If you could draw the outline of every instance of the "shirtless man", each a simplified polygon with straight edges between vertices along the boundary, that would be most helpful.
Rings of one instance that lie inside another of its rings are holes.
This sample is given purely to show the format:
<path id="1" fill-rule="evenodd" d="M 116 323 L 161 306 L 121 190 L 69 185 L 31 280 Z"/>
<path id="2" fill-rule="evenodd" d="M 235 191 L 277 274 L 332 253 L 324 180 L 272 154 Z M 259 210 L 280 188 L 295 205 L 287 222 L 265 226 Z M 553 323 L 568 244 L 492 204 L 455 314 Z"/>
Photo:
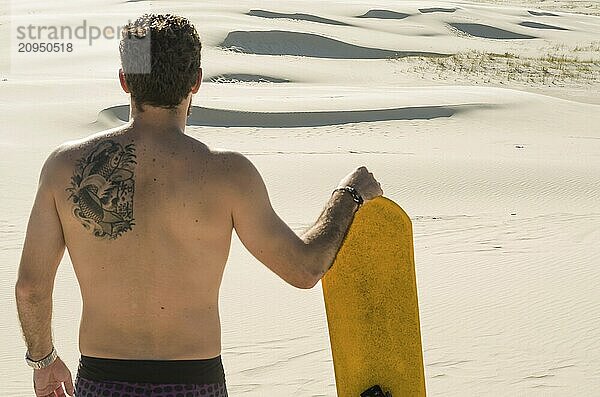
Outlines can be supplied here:
<path id="1" fill-rule="evenodd" d="M 262 177 L 250 161 L 238 152 L 212 150 L 184 133 L 192 99 L 201 84 L 200 41 L 195 29 L 188 20 L 170 15 L 145 15 L 126 27 L 120 47 L 122 66 L 119 75 L 123 89 L 131 96 L 131 121 L 122 127 L 63 144 L 50 155 L 42 168 L 38 189 L 27 230 L 15 291 L 19 315 L 27 347 L 26 360 L 33 368 L 35 396 L 64 396 L 64 392 L 79 396 L 226 396 L 225 379 L 220 357 L 219 289 L 234 227 L 245 247 L 261 262 L 288 283 L 299 288 L 312 288 L 330 267 L 360 203 L 382 194 L 380 185 L 364 166 L 354 170 L 340 182 L 315 224 L 300 237 L 273 211 Z M 83 309 L 79 333 L 80 361 L 75 386 L 69 370 L 56 354 L 51 337 L 51 314 L 54 279 L 66 245 L 81 289 Z M 151 74 L 126 73 L 141 56 L 134 38 L 151 31 L 153 65 Z"/>

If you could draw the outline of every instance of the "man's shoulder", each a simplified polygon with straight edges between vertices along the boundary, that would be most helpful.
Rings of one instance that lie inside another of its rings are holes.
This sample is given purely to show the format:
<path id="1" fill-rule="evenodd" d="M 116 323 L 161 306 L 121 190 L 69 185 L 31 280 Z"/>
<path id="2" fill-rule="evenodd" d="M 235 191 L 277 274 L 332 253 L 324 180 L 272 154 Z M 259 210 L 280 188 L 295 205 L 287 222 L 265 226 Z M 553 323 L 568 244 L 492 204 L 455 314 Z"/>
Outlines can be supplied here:
<path id="1" fill-rule="evenodd" d="M 240 178 L 238 177 L 244 178 L 246 177 L 255 170 L 253 163 L 243 154 L 237 151 L 229 150 L 211 149 L 211 153 L 219 165 L 225 169 L 231 177 Z"/>
<path id="2" fill-rule="evenodd" d="M 44 179 L 48 181 L 47 185 L 52 186 L 57 183 L 64 181 L 65 178 L 70 178 L 74 168 L 87 155 L 98 145 L 103 142 L 110 141 L 112 136 L 108 131 L 103 131 L 87 137 L 66 141 L 56 146 L 47 157 L 42 167 L 40 175 L 40 179 Z"/>
<path id="3" fill-rule="evenodd" d="M 72 161 L 77 159 L 88 151 L 94 146 L 105 141 L 108 141 L 115 138 L 115 135 L 111 129 L 106 131 L 102 131 L 82 138 L 66 141 L 58 145 L 51 153 L 48 158 L 48 160 L 58 163 Z"/>
<path id="4" fill-rule="evenodd" d="M 212 148 L 210 150 L 211 154 L 214 158 L 219 160 L 223 162 L 227 162 L 232 164 L 241 163 L 249 160 L 241 153 L 236 151 L 225 149 Z"/>
<path id="5" fill-rule="evenodd" d="M 240 152 L 232 150 L 211 149 L 211 154 L 213 157 L 213 162 L 215 169 L 215 174 L 219 175 L 222 182 L 227 186 L 227 190 L 235 196 L 246 194 L 248 190 L 254 190 L 260 183 L 261 177 L 259 172 L 250 159 Z"/>
<path id="6" fill-rule="evenodd" d="M 53 149 L 47 157 L 44 164 L 42 169 L 42 173 L 52 173 L 59 172 L 62 168 L 71 158 L 74 152 L 74 141 L 67 141 L 60 144 Z"/>
<path id="7" fill-rule="evenodd" d="M 57 191 L 58 185 L 65 177 L 66 173 L 67 162 L 69 161 L 68 155 L 70 146 L 70 142 L 64 142 L 53 149 L 45 160 L 39 173 L 38 186 L 39 191 L 45 194 L 50 194 L 54 195 Z"/>

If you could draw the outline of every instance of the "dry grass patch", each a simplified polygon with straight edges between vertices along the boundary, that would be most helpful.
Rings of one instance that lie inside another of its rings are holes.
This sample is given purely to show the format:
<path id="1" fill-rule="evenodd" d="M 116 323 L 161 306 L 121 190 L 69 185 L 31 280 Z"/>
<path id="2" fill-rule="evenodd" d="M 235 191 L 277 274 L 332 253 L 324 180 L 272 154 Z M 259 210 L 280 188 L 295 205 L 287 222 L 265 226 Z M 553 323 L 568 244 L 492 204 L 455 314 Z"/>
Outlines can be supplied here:
<path id="1" fill-rule="evenodd" d="M 406 61 L 412 63 L 408 71 L 427 74 L 437 79 L 467 79 L 476 83 L 495 83 L 504 84 L 510 82 L 519 82 L 527 84 L 544 85 L 563 85 L 575 83 L 586 84 L 600 83 L 600 54 L 593 56 L 581 53 L 585 51 L 593 51 L 600 43 L 593 43 L 579 51 L 578 55 L 573 55 L 574 50 L 569 48 L 567 53 L 550 52 L 538 57 L 527 57 L 508 52 L 502 54 L 473 50 L 462 52 L 443 58 L 432 58 L 416 57 Z M 393 61 L 402 61 L 398 59 Z"/>

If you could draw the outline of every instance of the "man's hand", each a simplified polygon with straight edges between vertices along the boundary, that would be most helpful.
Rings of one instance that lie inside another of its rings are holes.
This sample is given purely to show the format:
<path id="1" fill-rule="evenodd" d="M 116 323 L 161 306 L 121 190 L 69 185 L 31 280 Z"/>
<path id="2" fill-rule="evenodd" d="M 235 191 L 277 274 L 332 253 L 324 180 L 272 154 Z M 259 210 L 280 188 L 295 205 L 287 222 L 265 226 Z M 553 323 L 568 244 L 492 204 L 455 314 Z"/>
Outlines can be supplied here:
<path id="1" fill-rule="evenodd" d="M 372 173 L 368 171 L 366 167 L 361 166 L 346 176 L 337 187 L 351 186 L 358 192 L 365 202 L 383 194 L 380 184 L 374 177 Z"/>
<path id="2" fill-rule="evenodd" d="M 61 359 L 58 356 L 55 361 L 49 366 L 42 369 L 34 369 L 33 379 L 35 395 L 37 397 L 56 397 L 65 396 L 65 389 L 69 396 L 74 396 L 74 387 L 70 371 Z"/>

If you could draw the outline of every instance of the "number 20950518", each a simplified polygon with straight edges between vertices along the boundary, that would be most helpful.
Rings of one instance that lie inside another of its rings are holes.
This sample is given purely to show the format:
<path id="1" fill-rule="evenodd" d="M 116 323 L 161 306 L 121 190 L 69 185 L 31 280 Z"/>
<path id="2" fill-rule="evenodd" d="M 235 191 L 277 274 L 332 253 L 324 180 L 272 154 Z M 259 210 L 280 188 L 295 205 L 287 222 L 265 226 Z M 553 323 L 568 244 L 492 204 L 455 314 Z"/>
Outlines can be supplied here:
<path id="1" fill-rule="evenodd" d="M 71 43 L 35 43 L 31 43 L 18 43 L 18 52 L 38 52 L 42 53 L 47 52 L 47 53 L 60 52 L 73 52 L 73 44 Z"/>

